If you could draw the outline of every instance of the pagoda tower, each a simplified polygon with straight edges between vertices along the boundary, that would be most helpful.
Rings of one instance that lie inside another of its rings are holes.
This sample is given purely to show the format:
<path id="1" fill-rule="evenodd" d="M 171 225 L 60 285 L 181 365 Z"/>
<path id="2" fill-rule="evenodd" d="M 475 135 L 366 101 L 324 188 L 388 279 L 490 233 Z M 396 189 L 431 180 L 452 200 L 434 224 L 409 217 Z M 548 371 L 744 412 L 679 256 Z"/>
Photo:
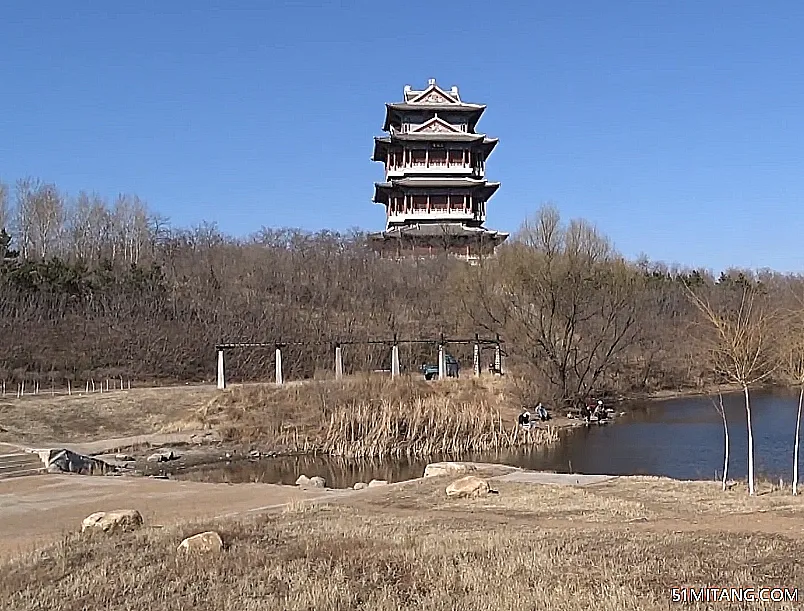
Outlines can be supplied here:
<path id="1" fill-rule="evenodd" d="M 383 131 L 390 135 L 375 138 L 372 160 L 385 163 L 385 182 L 375 183 L 374 202 L 385 206 L 387 221 L 385 231 L 369 235 L 372 247 L 384 256 L 427 256 L 445 252 L 472 261 L 491 253 L 508 237 L 507 233 L 491 230 L 484 227 L 487 203 L 500 186 L 499 182 L 490 182 L 485 179 L 485 165 L 498 140 L 476 132 L 475 128 L 486 106 L 462 102 L 456 86 L 446 90 L 441 88 L 430 78 L 427 88 L 419 91 L 405 85 L 403 102 L 386 104 L 386 113 Z"/>

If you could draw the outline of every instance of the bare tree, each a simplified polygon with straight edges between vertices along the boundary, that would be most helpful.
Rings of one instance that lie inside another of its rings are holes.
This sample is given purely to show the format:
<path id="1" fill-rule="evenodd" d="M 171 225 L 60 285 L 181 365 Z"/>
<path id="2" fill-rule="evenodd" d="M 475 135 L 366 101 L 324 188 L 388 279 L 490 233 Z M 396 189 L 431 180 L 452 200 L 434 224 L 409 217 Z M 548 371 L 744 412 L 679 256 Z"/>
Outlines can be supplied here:
<path id="1" fill-rule="evenodd" d="M 767 379 L 777 367 L 772 351 L 774 315 L 763 302 L 757 290 L 749 284 L 742 284 L 736 305 L 729 304 L 714 306 L 706 298 L 701 296 L 688 287 L 688 295 L 703 317 L 710 330 L 703 335 L 714 371 L 731 383 L 739 385 L 743 390 L 747 420 L 748 446 L 748 470 L 749 494 L 754 495 L 754 453 L 753 432 L 749 388 Z"/>
<path id="2" fill-rule="evenodd" d="M 517 341 L 511 345 L 516 358 L 536 365 L 558 399 L 569 399 L 592 390 L 604 374 L 638 339 L 637 313 L 641 275 L 622 260 L 605 237 L 584 221 L 573 221 L 564 226 L 555 207 L 543 207 L 533 219 L 525 222 L 510 246 L 500 249 L 499 257 L 481 262 L 477 272 L 470 271 L 471 283 L 476 287 L 473 294 L 468 284 L 462 292 L 467 313 L 490 329 Z"/>
<path id="3" fill-rule="evenodd" d="M 0 181 L 0 230 L 9 229 L 9 225 L 11 220 L 11 212 L 9 208 L 9 192 L 8 185 Z"/>
<path id="4" fill-rule="evenodd" d="M 781 334 L 778 343 L 780 368 L 785 379 L 799 386 L 799 396 L 794 440 L 793 463 L 792 494 L 796 496 L 799 478 L 799 456 L 802 409 L 804 402 L 804 300 L 796 298 L 799 302 L 798 306 L 783 319 L 785 333 Z"/>
<path id="5" fill-rule="evenodd" d="M 59 242 L 63 234 L 65 217 L 64 200 L 55 185 L 44 183 L 38 179 L 26 178 L 17 182 L 16 194 L 17 238 L 21 253 L 24 258 L 35 257 L 41 259 L 58 254 Z"/>
<path id="6" fill-rule="evenodd" d="M 712 401 L 715 409 L 721 417 L 724 429 L 724 467 L 722 477 L 722 489 L 724 492 L 727 488 L 728 473 L 730 450 L 730 442 L 726 410 L 724 405 L 722 393 L 718 393 L 718 402 Z"/>

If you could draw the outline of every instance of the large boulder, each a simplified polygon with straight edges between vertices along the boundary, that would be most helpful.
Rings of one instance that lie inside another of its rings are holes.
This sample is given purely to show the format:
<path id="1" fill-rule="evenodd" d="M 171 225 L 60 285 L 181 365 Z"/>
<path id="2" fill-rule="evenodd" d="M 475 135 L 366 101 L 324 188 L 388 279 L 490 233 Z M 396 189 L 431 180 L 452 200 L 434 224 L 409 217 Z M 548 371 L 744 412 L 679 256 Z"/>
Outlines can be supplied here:
<path id="1" fill-rule="evenodd" d="M 302 473 L 297 479 L 296 481 L 296 485 L 302 487 L 309 487 L 313 484 L 311 484 L 311 479 Z"/>
<path id="2" fill-rule="evenodd" d="M 361 490 L 366 488 L 369 486 L 364 482 L 356 482 L 353 487 L 354 490 Z"/>
<path id="3" fill-rule="evenodd" d="M 475 471 L 476 469 L 474 465 L 468 463 L 456 462 L 441 462 L 437 463 L 432 463 L 427 465 L 424 472 L 424 478 L 449 475 L 453 475 Z"/>
<path id="4" fill-rule="evenodd" d="M 92 531 L 100 531 L 108 533 L 133 531 L 142 527 L 143 523 L 142 516 L 137 510 L 127 509 L 104 512 L 103 511 L 94 513 L 85 518 L 82 523 L 81 532 Z"/>
<path id="5" fill-rule="evenodd" d="M 177 552 L 192 553 L 201 553 L 220 552 L 223 548 L 223 542 L 219 534 L 214 531 L 206 531 L 184 539 L 177 548 Z"/>
<path id="6" fill-rule="evenodd" d="M 40 451 L 38 453 L 46 469 L 50 473 L 71 473 L 83 475 L 103 475 L 114 472 L 118 469 L 115 466 L 95 458 L 79 454 L 67 449 L 49 449 Z"/>
<path id="7" fill-rule="evenodd" d="M 326 488 L 326 481 L 323 477 L 319 476 L 315 476 L 310 478 L 310 483 L 311 487 L 320 488 Z"/>
<path id="8" fill-rule="evenodd" d="M 446 487 L 446 495 L 451 498 L 458 498 L 482 496 L 489 493 L 490 489 L 488 482 L 486 480 L 470 475 L 454 481 Z"/>

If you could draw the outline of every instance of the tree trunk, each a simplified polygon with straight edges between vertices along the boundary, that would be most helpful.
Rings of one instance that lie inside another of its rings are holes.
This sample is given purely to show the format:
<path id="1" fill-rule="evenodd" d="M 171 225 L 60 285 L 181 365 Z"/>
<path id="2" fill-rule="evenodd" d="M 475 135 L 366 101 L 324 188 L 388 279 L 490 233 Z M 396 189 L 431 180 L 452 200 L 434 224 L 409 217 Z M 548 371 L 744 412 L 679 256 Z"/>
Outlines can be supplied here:
<path id="1" fill-rule="evenodd" d="M 722 490 L 726 491 L 727 487 L 728 471 L 729 462 L 730 444 L 729 434 L 726 414 L 721 393 L 719 396 L 720 412 L 723 421 L 724 429 L 724 467 L 722 479 Z"/>
<path id="2" fill-rule="evenodd" d="M 800 389 L 799 403 L 798 407 L 796 429 L 795 433 L 794 452 L 793 471 L 792 494 L 797 496 L 799 458 L 799 450 L 800 428 L 802 412 L 802 403 L 804 403 L 804 383 Z"/>
<path id="3" fill-rule="evenodd" d="M 748 473 L 749 495 L 753 496 L 755 491 L 754 486 L 754 452 L 753 435 L 749 394 L 749 390 L 747 385 L 743 385 L 745 404 L 747 419 L 748 445 Z"/>

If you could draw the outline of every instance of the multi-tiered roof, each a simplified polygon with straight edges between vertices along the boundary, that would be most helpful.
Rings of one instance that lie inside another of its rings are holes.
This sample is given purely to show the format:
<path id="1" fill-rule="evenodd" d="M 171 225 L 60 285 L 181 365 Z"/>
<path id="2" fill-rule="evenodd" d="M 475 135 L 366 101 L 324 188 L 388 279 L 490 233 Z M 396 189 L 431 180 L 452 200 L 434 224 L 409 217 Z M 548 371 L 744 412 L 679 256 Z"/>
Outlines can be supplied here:
<path id="1" fill-rule="evenodd" d="M 450 252 L 471 258 L 490 252 L 507 238 L 508 234 L 486 229 L 483 225 L 486 218 L 486 204 L 501 185 L 485 180 L 485 163 L 498 141 L 474 130 L 486 106 L 462 102 L 456 86 L 448 90 L 440 88 L 432 78 L 425 90 L 417 91 L 406 85 L 403 102 L 386 104 L 386 115 L 383 128 L 389 135 L 375 138 L 373 160 L 385 164 L 385 182 L 376 183 L 373 201 L 385 205 L 387 220 L 385 231 L 371 236 L 374 247 L 383 252 L 427 252 L 444 247 Z"/>

